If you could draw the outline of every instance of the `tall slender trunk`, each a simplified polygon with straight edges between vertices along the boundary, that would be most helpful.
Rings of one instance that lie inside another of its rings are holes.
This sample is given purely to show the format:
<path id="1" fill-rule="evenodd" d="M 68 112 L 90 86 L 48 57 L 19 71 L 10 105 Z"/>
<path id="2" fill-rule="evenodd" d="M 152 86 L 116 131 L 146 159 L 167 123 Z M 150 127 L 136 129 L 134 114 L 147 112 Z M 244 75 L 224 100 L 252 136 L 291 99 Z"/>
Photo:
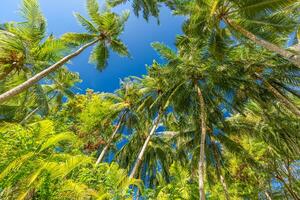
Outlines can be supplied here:
<path id="1" fill-rule="evenodd" d="M 221 167 L 219 155 L 217 150 L 217 146 L 215 142 L 215 141 L 212 140 L 213 153 L 215 158 L 216 163 L 216 167 L 217 175 L 220 179 L 220 181 L 224 191 L 226 200 L 230 200 L 230 196 L 228 190 L 227 185 L 223 176 L 222 175 L 221 171 Z"/>
<path id="2" fill-rule="evenodd" d="M 25 122 L 35 114 L 39 109 L 39 107 L 36 108 L 27 115 L 20 123 L 21 125 L 25 124 Z"/>
<path id="3" fill-rule="evenodd" d="M 266 195 L 267 200 L 272 200 L 272 199 L 268 191 L 264 191 L 265 197 Z"/>
<path id="4" fill-rule="evenodd" d="M 24 118 L 20 123 L 22 125 L 24 125 L 27 121 L 28 120 L 39 110 L 39 107 L 36 108 L 32 111 L 26 116 Z M 51 100 L 54 100 L 52 99 L 56 96 L 57 92 L 55 92 L 55 94 L 48 100 L 47 101 L 48 104 Z M 26 102 L 26 101 L 27 100 L 23 101 Z"/>
<path id="5" fill-rule="evenodd" d="M 141 190 L 137 189 L 136 200 L 139 200 L 140 198 L 140 191 Z"/>
<path id="6" fill-rule="evenodd" d="M 276 53 L 280 55 L 291 62 L 295 65 L 300 68 L 300 56 L 293 53 L 289 51 L 274 44 L 262 39 L 257 37 L 256 35 L 252 33 L 235 23 L 229 19 L 227 19 L 225 18 L 224 20 L 228 25 L 232 27 L 237 31 L 252 41 L 256 44 L 263 47 L 268 50 Z"/>
<path id="7" fill-rule="evenodd" d="M 283 95 L 274 87 L 268 82 L 266 81 L 264 81 L 264 83 L 268 90 L 276 97 L 277 97 L 278 100 L 289 110 L 297 116 L 300 117 L 300 109 L 295 105 L 287 98 Z"/>
<path id="8" fill-rule="evenodd" d="M 124 113 L 119 120 L 119 121 L 116 127 L 115 128 L 114 132 L 112 134 L 107 143 L 103 149 L 96 162 L 96 165 L 98 165 L 103 159 L 106 153 L 109 148 L 109 147 L 115 136 L 120 128 L 123 121 L 123 119 L 125 115 Z"/>
<path id="9" fill-rule="evenodd" d="M 130 174 L 129 178 L 134 178 L 136 174 L 141 163 L 142 163 L 143 157 L 145 153 L 147 147 L 153 134 L 154 134 L 156 129 L 157 129 L 162 113 L 163 112 L 159 111 L 158 115 L 154 121 L 152 128 L 144 143 L 142 148 L 135 163 L 133 168 Z"/>
<path id="10" fill-rule="evenodd" d="M 255 78 L 257 78 L 261 80 L 266 87 L 267 90 L 274 95 L 277 99 L 278 100 L 291 112 L 295 114 L 296 116 L 300 117 L 300 109 L 295 105 L 286 97 L 282 94 L 274 87 L 267 81 L 263 79 L 264 78 L 260 75 L 261 74 L 255 73 Z"/>
<path id="11" fill-rule="evenodd" d="M 300 200 L 300 197 L 295 193 L 293 189 L 289 187 L 289 185 L 285 182 L 284 178 L 279 175 L 276 175 L 275 178 L 276 178 L 281 182 L 282 182 L 284 186 L 287 191 L 291 196 L 292 198 L 296 200 Z"/>
<path id="12" fill-rule="evenodd" d="M 98 39 L 84 45 L 74 52 L 66 56 L 56 63 L 42 71 L 30 78 L 28 80 L 21 84 L 0 95 L 0 103 L 1 103 L 24 91 L 48 75 L 53 72 L 60 67 L 66 63 L 70 60 L 78 55 L 87 48 L 98 42 L 101 39 Z"/>
<path id="13" fill-rule="evenodd" d="M 200 110 L 201 132 L 200 154 L 199 163 L 199 190 L 200 200 L 204 200 L 206 199 L 205 194 L 204 183 L 205 165 L 205 148 L 206 130 L 206 108 L 204 98 L 200 88 L 197 82 L 194 83 L 194 84 L 197 91 L 197 94 L 200 106 Z"/>

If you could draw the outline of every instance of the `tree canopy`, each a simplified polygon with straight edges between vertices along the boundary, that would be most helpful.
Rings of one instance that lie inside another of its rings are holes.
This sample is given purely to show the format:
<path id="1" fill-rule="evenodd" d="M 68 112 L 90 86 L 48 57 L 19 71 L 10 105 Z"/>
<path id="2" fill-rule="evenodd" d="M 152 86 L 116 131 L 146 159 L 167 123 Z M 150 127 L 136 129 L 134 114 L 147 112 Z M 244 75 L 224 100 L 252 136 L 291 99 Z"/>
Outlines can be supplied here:
<path id="1" fill-rule="evenodd" d="M 50 200 L 55 199 L 111 199 L 115 200 L 132 199 L 166 200 L 245 199 L 300 199 L 300 27 L 300 4 L 298 0 L 137 0 L 129 1 L 123 0 L 108 0 L 102 8 L 96 0 L 86 0 L 87 18 L 77 12 L 73 15 L 85 31 L 80 33 L 68 32 L 57 38 L 47 32 L 46 19 L 41 11 L 38 0 L 23 0 L 20 7 L 21 21 L 4 23 L 0 28 L 0 148 L 0 199 Z M 129 51 L 121 39 L 130 12 L 115 13 L 113 7 L 123 3 L 130 3 L 137 18 L 141 13 L 146 22 L 151 16 L 159 20 L 161 6 L 167 6 L 172 14 L 186 17 L 182 25 L 182 34 L 176 37 L 174 49 L 155 41 L 151 45 L 161 58 L 161 62 L 155 61 L 147 67 L 147 74 L 140 77 L 131 76 L 121 80 L 119 88 L 113 93 L 89 90 L 81 94 L 75 94 L 74 89 L 81 80 L 78 73 L 68 70 L 69 61 L 78 56 L 87 48 L 93 46 L 88 62 L 95 64 L 97 69 L 101 71 L 107 66 L 110 51 L 114 51 L 120 56 L 130 57 Z"/>

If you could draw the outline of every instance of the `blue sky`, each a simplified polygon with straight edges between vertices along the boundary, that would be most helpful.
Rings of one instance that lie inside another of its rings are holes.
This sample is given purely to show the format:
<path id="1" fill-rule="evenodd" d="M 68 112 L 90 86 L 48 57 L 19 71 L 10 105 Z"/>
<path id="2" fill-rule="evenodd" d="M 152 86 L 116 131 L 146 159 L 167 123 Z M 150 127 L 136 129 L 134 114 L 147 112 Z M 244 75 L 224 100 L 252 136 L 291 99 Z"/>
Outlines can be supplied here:
<path id="1" fill-rule="evenodd" d="M 132 58 L 121 58 L 114 54 L 111 54 L 107 67 L 104 71 L 100 72 L 92 65 L 88 64 L 88 60 L 90 49 L 87 50 L 78 57 L 73 60 L 69 67 L 72 71 L 78 71 L 83 82 L 78 85 L 82 90 L 78 92 L 84 92 L 86 88 L 90 88 L 96 91 L 100 91 L 111 92 L 118 88 L 120 79 L 129 76 L 140 76 L 146 73 L 145 64 L 151 64 L 154 59 L 160 61 L 160 59 L 156 52 L 150 46 L 151 42 L 157 41 L 162 42 L 174 48 L 174 43 L 176 35 L 181 33 L 181 26 L 183 21 L 183 17 L 172 16 L 171 11 L 162 6 L 160 16 L 160 24 L 158 25 L 155 18 L 147 22 L 141 17 L 137 18 L 131 11 L 131 15 L 126 25 L 125 30 L 121 37 L 128 47 L 131 54 Z M 42 10 L 47 19 L 48 25 L 48 33 L 52 33 L 58 37 L 66 32 L 82 32 L 83 30 L 78 24 L 73 16 L 73 12 L 79 12 L 86 16 L 85 4 L 85 0 L 74 0 L 70 1 L 64 0 L 40 0 Z M 18 12 L 20 6 L 21 0 L 2 0 L 0 10 L 0 23 L 11 21 L 19 21 L 20 19 Z M 125 4 L 114 9 L 115 13 L 127 9 L 131 10 L 131 4 Z"/>

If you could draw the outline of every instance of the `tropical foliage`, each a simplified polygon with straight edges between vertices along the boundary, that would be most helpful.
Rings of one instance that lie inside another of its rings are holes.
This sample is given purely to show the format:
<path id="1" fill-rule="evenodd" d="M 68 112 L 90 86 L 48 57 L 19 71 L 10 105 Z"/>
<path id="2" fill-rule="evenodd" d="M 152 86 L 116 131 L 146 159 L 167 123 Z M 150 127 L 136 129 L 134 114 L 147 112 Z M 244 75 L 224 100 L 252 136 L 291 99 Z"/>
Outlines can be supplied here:
<path id="1" fill-rule="evenodd" d="M 96 92 L 90 89 L 80 95 L 73 92 L 80 81 L 79 74 L 72 72 L 68 69 L 68 62 L 89 47 L 93 46 L 89 59 L 101 72 L 107 64 L 110 52 L 114 51 L 121 56 L 129 56 L 129 51 L 120 38 L 129 15 L 128 10 L 120 14 L 112 12 L 113 7 L 128 1 L 124 0 L 108 0 L 102 9 L 96 0 L 86 0 L 89 19 L 78 13 L 74 14 L 78 22 L 86 31 L 81 33 L 66 33 L 57 38 L 47 33 L 46 20 L 40 9 L 38 0 L 22 0 L 20 11 L 22 18 L 21 22 L 8 22 L 0 26 L 0 199 L 147 199 L 171 200 L 178 199 L 192 200 L 197 199 L 269 199 L 300 199 L 300 79 L 299 75 L 300 57 L 299 41 L 300 37 L 300 5 L 298 0 L 148 0 L 135 0 L 131 2 L 135 15 L 142 13 L 144 18 L 154 17 L 159 19 L 160 6 L 167 6 L 174 15 L 183 15 L 185 20 L 182 26 L 182 34 L 176 37 L 174 49 L 154 41 L 152 47 L 162 59 L 161 63 L 154 61 L 147 69 L 147 74 L 140 77 L 129 77 L 120 81 L 120 87 L 113 93 Z"/>

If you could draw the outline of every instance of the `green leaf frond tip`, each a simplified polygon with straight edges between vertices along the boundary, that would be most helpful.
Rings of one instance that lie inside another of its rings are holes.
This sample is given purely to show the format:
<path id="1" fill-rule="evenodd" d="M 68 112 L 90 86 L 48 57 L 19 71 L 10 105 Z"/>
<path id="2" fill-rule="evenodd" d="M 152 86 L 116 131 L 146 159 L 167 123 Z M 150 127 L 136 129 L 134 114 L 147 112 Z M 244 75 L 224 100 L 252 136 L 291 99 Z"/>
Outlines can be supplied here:
<path id="1" fill-rule="evenodd" d="M 63 141 L 78 142 L 78 138 L 72 133 L 70 132 L 66 132 L 58 134 L 57 134 L 51 137 L 44 142 L 40 148 L 39 152 L 41 152 L 50 147 L 53 146 L 57 145 L 58 143 Z"/>
<path id="2" fill-rule="evenodd" d="M 93 64 L 96 64 L 97 69 L 101 71 L 106 67 L 108 58 L 109 58 L 109 51 L 105 44 L 102 42 L 98 44 L 93 48 L 93 49 L 89 59 L 89 62 Z"/>
<path id="3" fill-rule="evenodd" d="M 89 33 L 93 34 L 97 34 L 98 32 L 97 28 L 87 19 L 78 13 L 75 12 L 74 15 L 81 26 L 85 28 Z"/>

